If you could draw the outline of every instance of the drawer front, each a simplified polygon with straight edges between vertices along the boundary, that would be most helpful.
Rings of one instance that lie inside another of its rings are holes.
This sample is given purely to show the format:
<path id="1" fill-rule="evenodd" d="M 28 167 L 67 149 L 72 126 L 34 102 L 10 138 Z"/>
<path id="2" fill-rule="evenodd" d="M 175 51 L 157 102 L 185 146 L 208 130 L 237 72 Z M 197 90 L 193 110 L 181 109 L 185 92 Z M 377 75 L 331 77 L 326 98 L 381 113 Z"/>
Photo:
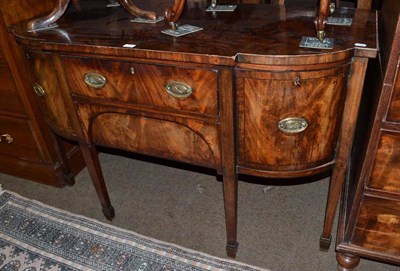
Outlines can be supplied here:
<path id="1" fill-rule="evenodd" d="M 237 70 L 237 84 L 239 111 L 239 164 L 246 167 L 255 169 L 276 171 L 297 170 L 314 167 L 329 162 L 334 158 L 343 107 L 347 74 L 349 70 L 349 64 L 339 67 L 317 71 L 282 72 L 241 70 Z"/>
<path id="2" fill-rule="evenodd" d="M 0 147 L 0 153 L 4 155 L 14 157 L 20 159 L 34 161 L 40 161 L 40 157 L 35 139 L 34 138 L 29 122 L 27 120 L 3 116 L 0 116 L 0 134 L 1 138 Z"/>
<path id="3" fill-rule="evenodd" d="M 177 121 L 177 118 L 172 121 L 115 113 L 103 113 L 94 118 L 91 124 L 91 136 L 95 144 L 103 146 L 116 148 L 178 161 L 214 168 L 218 167 L 218 151 L 212 153 L 213 146 L 218 146 L 218 134 L 217 127 L 193 121 Z"/>
<path id="4" fill-rule="evenodd" d="M 400 123 L 400 82 L 399 67 L 397 67 L 397 75 L 393 88 L 393 92 L 389 109 L 387 120 Z"/>
<path id="5" fill-rule="evenodd" d="M 25 114 L 25 111 L 20 99 L 10 70 L 8 66 L 0 64 L 0 111 L 4 112 L 11 113 Z"/>
<path id="6" fill-rule="evenodd" d="M 154 108 L 178 110 L 195 112 L 210 115 L 218 115 L 217 74 L 216 70 L 204 69 L 193 69 L 185 67 L 168 66 L 101 60 L 70 58 L 64 58 L 65 67 L 67 72 L 71 91 L 76 94 L 97 98 L 127 103 Z M 85 82 L 85 78 L 94 82 L 104 80 L 104 86 L 97 88 L 89 85 Z"/>
<path id="7" fill-rule="evenodd" d="M 400 256 L 400 201 L 388 200 L 366 196 L 363 201 L 357 219 L 357 223 L 354 229 L 353 235 L 351 238 L 351 244 L 357 246 L 371 250 L 375 252 L 380 252 L 385 253 L 386 257 L 389 255 Z"/>
<path id="8" fill-rule="evenodd" d="M 382 132 L 379 139 L 379 143 L 373 163 L 372 168 L 371 174 L 367 185 L 371 188 L 386 191 L 400 194 L 400 133 Z"/>

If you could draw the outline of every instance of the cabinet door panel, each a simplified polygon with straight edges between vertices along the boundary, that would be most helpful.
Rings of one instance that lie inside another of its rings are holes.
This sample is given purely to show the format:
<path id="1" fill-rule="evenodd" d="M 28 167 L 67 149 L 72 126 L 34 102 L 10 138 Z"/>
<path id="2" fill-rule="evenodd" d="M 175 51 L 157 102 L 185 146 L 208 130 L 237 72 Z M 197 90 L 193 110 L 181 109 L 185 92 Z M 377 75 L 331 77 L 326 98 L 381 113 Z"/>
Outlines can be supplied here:
<path id="1" fill-rule="evenodd" d="M 75 133 L 72 127 L 70 117 L 68 113 L 61 93 L 60 86 L 55 70 L 54 64 L 50 54 L 46 53 L 27 52 L 29 55 L 29 60 L 31 63 L 35 80 L 34 84 L 38 87 L 42 88 L 44 92 L 42 96 L 39 97 L 41 108 L 47 123 L 56 131 L 67 137 L 72 137 Z"/>
<path id="2" fill-rule="evenodd" d="M 243 70 L 237 70 L 237 80 L 239 111 L 239 163 L 245 166 L 258 169 L 273 170 L 288 170 L 303 169 L 320 165 L 330 161 L 334 158 L 346 86 L 346 81 L 349 65 L 345 65 L 336 68 L 318 71 L 296 72 L 255 72 Z M 286 126 L 289 130 L 281 129 L 282 122 L 287 122 Z M 301 124 L 295 121 L 298 119 L 302 120 Z M 304 127 L 295 127 L 301 125 Z"/>

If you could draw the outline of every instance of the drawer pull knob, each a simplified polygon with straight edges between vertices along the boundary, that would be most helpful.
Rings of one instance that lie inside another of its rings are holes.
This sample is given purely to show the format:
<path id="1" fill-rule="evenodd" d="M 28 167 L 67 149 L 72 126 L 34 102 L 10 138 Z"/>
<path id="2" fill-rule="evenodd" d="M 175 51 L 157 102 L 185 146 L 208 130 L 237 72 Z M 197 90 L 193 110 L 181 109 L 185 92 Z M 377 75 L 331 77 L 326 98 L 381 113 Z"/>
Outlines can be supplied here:
<path id="1" fill-rule="evenodd" d="M 297 76 L 294 80 L 294 85 L 299 86 L 297 87 L 301 87 L 300 78 L 298 77 Z"/>
<path id="2" fill-rule="evenodd" d="M 290 117 L 280 120 L 278 123 L 278 129 L 284 133 L 293 134 L 299 133 L 304 131 L 308 126 L 308 122 L 304 118 L 298 117 Z"/>
<path id="3" fill-rule="evenodd" d="M 176 98 L 183 99 L 187 98 L 192 95 L 193 91 L 192 87 L 182 82 L 174 81 L 170 81 L 172 82 L 167 83 L 165 87 L 165 89 L 167 92 L 167 93 Z"/>
<path id="4" fill-rule="evenodd" d="M 84 81 L 87 85 L 96 89 L 99 89 L 103 88 L 106 82 L 106 78 L 102 75 L 97 73 L 86 73 L 84 77 Z"/>
<path id="5" fill-rule="evenodd" d="M 4 142 L 2 141 L 5 140 L 5 142 L 9 143 L 9 144 L 13 142 L 13 139 L 10 134 L 4 134 L 0 135 L 0 142 Z"/>
<path id="6" fill-rule="evenodd" d="M 34 90 L 36 94 L 40 97 L 44 97 L 46 93 L 45 92 L 45 91 L 42 86 L 37 83 L 35 83 L 33 87 Z"/>

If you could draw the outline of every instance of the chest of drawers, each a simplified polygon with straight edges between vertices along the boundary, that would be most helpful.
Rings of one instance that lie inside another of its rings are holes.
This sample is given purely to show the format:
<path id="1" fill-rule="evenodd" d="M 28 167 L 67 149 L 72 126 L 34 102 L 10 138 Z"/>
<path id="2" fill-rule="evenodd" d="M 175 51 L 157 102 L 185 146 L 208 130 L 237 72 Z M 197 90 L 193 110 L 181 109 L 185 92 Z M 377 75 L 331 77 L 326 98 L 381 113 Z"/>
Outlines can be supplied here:
<path id="1" fill-rule="evenodd" d="M 355 160 L 353 173 L 347 183 L 345 193 L 342 197 L 337 249 L 338 270 L 351 270 L 358 265 L 361 257 L 387 262 L 399 265 L 400 261 L 400 158 L 400 75 L 399 71 L 400 57 L 400 7 L 397 1 L 389 0 L 383 3 L 379 18 L 380 59 L 382 60 L 373 71 L 382 70 L 382 74 L 376 73 L 371 77 L 376 79 L 375 84 L 371 84 L 375 92 L 370 107 L 370 124 L 366 130 L 367 138 L 363 154 L 359 160 Z"/>
<path id="2" fill-rule="evenodd" d="M 111 17 L 101 2 L 93 6 L 89 13 L 73 11 L 60 19 L 58 28 L 32 33 L 26 33 L 26 26 L 17 27 L 13 33 L 27 54 L 44 116 L 55 133 L 79 143 L 105 214 L 110 220 L 114 214 L 97 157 L 96 145 L 131 151 L 211 168 L 223 176 L 223 185 L 227 232 L 227 251 L 229 256 L 235 257 L 237 246 L 236 228 L 237 220 L 237 175 L 241 173 L 267 177 L 292 178 L 332 171 L 332 187 L 329 198 L 321 247 L 325 249 L 329 247 L 333 219 L 349 157 L 368 58 L 376 55 L 376 18 L 374 12 L 344 10 L 342 16 L 353 16 L 354 24 L 349 28 L 327 28 L 327 35 L 335 35 L 337 43 L 332 51 L 299 48 L 301 36 L 314 36 L 313 19 L 315 15 L 313 10 L 289 8 L 282 6 L 258 5 L 239 5 L 234 13 L 209 14 L 194 5 L 187 5 L 181 24 L 188 23 L 203 27 L 202 31 L 176 38 L 162 34 L 165 24 L 129 24 L 129 15 L 122 10 L 114 9 Z M 367 44 L 366 48 L 354 48 L 356 41 Z M 124 44 L 135 44 L 133 49 L 124 48 Z"/>

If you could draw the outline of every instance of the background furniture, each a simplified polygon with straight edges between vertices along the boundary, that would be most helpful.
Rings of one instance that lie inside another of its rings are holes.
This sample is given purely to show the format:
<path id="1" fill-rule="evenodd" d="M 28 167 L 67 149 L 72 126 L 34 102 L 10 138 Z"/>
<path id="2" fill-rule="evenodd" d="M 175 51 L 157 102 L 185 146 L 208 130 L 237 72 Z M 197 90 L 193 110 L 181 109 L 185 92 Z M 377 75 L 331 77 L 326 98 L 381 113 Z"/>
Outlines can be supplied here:
<path id="1" fill-rule="evenodd" d="M 380 65 L 374 66 L 373 73 L 377 79 L 375 84 L 370 80 L 372 91 L 371 96 L 374 98 L 366 111 L 372 112 L 371 125 L 368 130 L 368 137 L 367 144 L 359 146 L 354 152 L 365 151 L 359 163 L 355 163 L 354 167 L 359 166 L 349 178 L 345 193 L 342 199 L 340 221 L 338 233 L 337 258 L 339 265 L 339 270 L 349 270 L 355 267 L 359 262 L 361 257 L 373 259 L 389 263 L 400 264 L 400 127 L 400 76 L 399 72 L 400 56 L 400 6 L 397 0 L 385 0 L 379 15 Z"/>
<path id="2" fill-rule="evenodd" d="M 56 140 L 41 116 L 39 107 L 32 91 L 32 82 L 26 67 L 24 54 L 16 43 L 13 35 L 8 32 L 8 27 L 19 22 L 47 12 L 52 9 L 53 1 L 10 1 L 0 0 L 0 7 L 0 126 L 0 171 L 9 174 L 54 186 L 60 187 L 73 183 L 73 177 L 84 165 L 81 155 L 77 147 L 61 143 L 65 148 L 65 152 L 57 147 Z"/>

